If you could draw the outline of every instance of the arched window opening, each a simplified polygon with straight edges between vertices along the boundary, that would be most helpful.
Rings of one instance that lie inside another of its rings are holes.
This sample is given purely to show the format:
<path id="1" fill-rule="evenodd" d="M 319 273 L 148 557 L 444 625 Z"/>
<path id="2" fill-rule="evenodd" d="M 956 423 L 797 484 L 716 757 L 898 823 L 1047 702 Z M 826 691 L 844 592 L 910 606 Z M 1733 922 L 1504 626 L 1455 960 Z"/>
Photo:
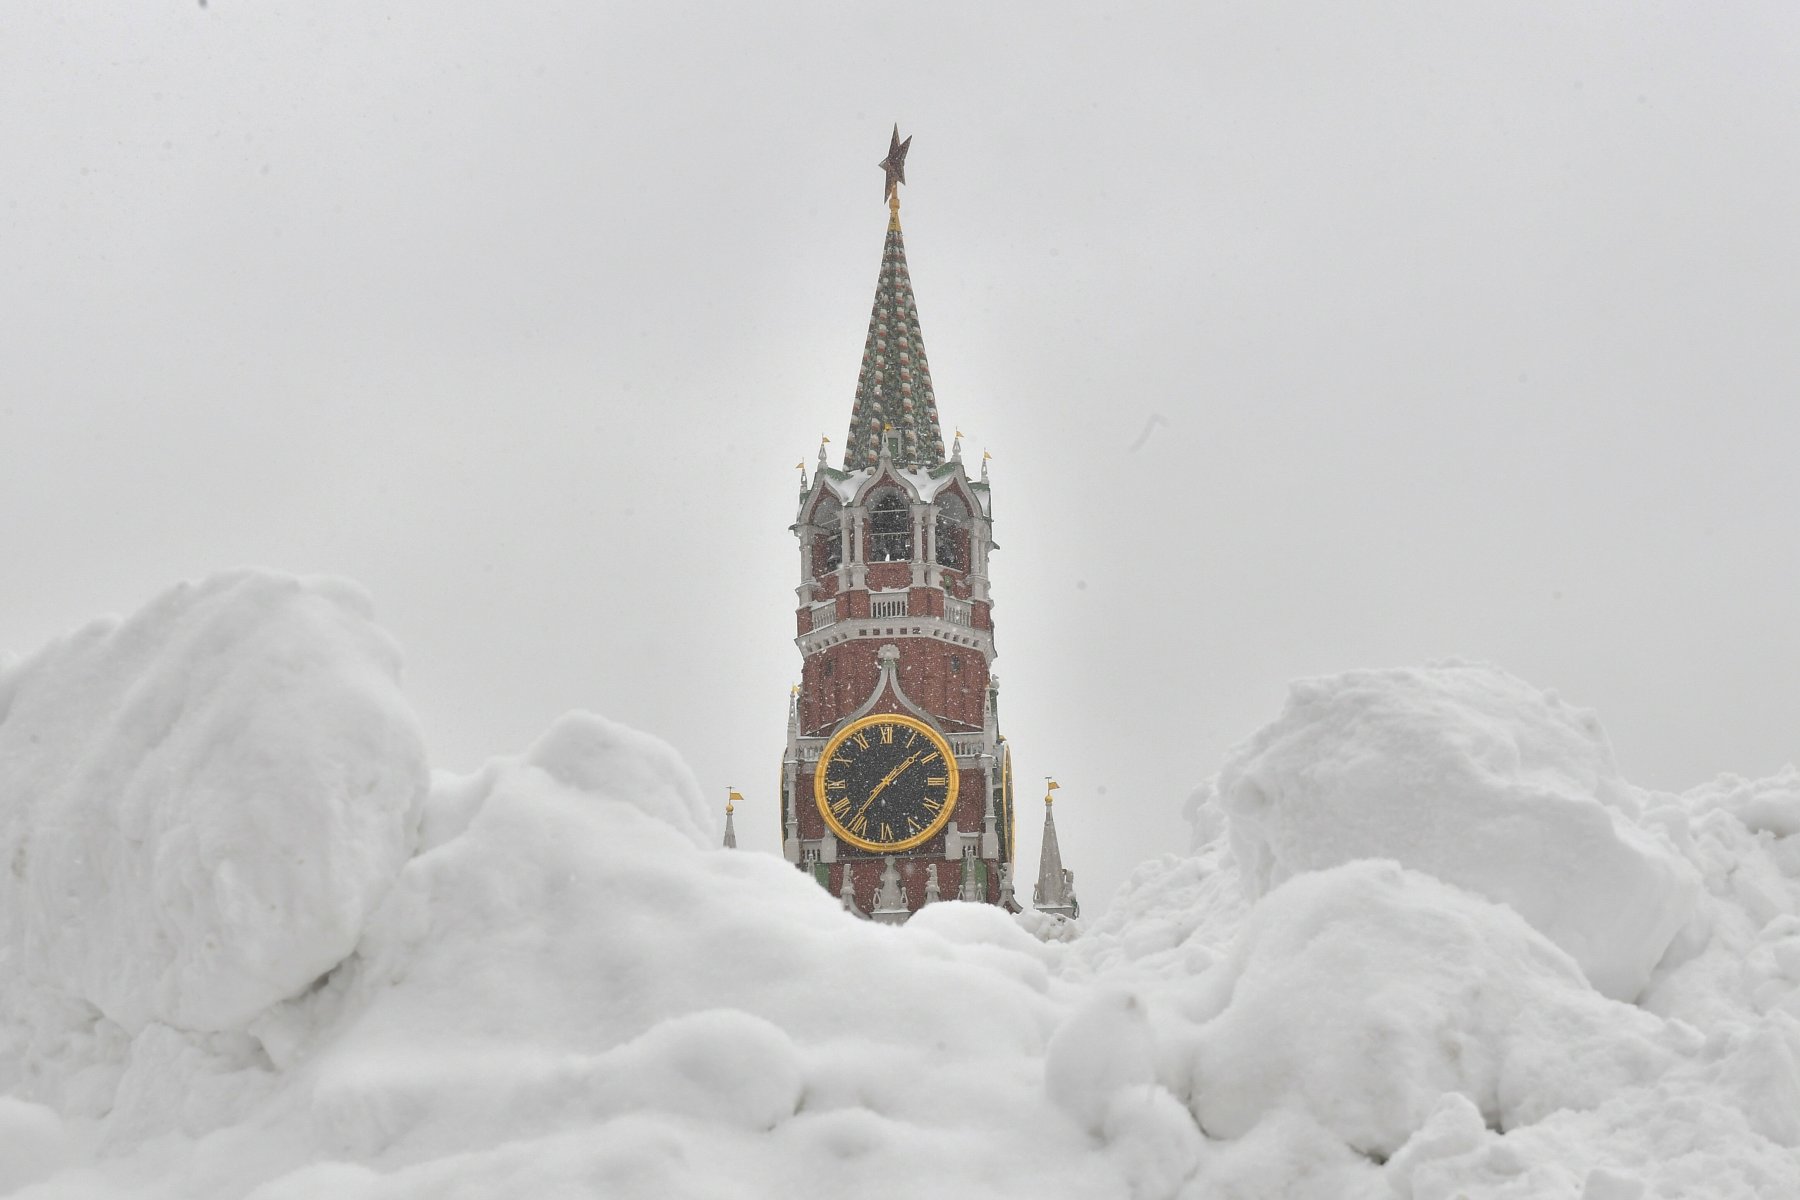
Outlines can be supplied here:
<path id="1" fill-rule="evenodd" d="M 821 577 L 835 570 L 843 561 L 843 542 L 840 526 L 840 507 L 832 502 L 825 502 L 815 510 L 812 523 L 814 527 L 812 542 L 812 572 L 815 577 Z"/>
<path id="2" fill-rule="evenodd" d="M 910 506 L 904 498 L 890 491 L 874 499 L 869 505 L 870 551 L 870 562 L 907 561 L 912 558 L 912 516 Z"/>
<path id="3" fill-rule="evenodd" d="M 939 565 L 959 571 L 969 570 L 969 526 L 966 509 L 956 497 L 947 497 L 937 505 L 935 540 L 936 558 Z"/>

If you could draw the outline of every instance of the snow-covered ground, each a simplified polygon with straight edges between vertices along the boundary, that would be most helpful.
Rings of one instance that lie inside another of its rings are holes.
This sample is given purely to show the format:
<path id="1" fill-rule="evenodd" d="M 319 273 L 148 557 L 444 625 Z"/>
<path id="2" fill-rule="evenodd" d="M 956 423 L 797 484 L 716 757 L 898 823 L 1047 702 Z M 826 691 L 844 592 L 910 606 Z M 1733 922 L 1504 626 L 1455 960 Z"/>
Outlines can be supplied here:
<path id="1" fill-rule="evenodd" d="M 1087 929 L 945 902 L 898 929 L 862 923 L 779 859 L 716 849 L 715 821 L 679 756 L 656 740 L 589 714 L 566 715 L 529 748 L 466 777 L 431 775 L 398 681 L 398 655 L 352 586 L 243 572 L 173 589 L 131 619 L 96 623 L 0 671 L 0 1194 L 34 1197 L 1021 1197 L 1800 1198 L 1800 772 L 1658 795 L 1620 779 L 1595 717 L 1494 669 L 1473 664 L 1351 674 L 1296 683 L 1285 711 L 1237 750 L 1189 804 L 1192 852 L 1147 863 Z"/>

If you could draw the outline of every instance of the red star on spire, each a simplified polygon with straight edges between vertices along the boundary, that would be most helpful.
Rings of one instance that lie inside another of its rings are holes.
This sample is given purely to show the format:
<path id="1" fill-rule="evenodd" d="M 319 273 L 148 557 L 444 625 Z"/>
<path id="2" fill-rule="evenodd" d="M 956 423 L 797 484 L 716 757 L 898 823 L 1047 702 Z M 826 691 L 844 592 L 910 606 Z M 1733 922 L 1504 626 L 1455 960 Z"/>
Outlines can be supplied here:
<path id="1" fill-rule="evenodd" d="M 898 138 L 897 123 L 893 130 L 888 156 L 879 165 L 885 172 L 884 201 L 892 198 L 895 194 L 898 186 L 904 183 L 904 164 L 906 155 L 910 146 L 911 136 L 903 141 Z"/>

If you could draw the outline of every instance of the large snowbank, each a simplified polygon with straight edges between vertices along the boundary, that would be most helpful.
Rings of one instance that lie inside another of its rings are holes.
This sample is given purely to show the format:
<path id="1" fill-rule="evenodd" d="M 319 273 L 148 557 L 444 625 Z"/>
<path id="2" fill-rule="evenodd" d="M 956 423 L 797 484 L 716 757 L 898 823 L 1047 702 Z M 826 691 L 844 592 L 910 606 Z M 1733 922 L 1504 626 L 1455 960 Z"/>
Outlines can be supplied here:
<path id="1" fill-rule="evenodd" d="M 1365 858 L 1391 858 L 1510 906 L 1572 955 L 1601 993 L 1620 999 L 1635 998 L 1691 913 L 1697 881 L 1661 830 L 1642 824 L 1643 798 L 1620 778 L 1596 718 L 1495 669 L 1458 665 L 1424 669 L 1357 672 L 1294 684 L 1284 714 L 1232 754 L 1217 779 L 1217 798 L 1229 818 L 1233 848 L 1254 896 L 1296 873 Z"/>
<path id="2" fill-rule="evenodd" d="M 35 1051 L 0 1057 L 0 1082 L 55 1096 L 80 1056 L 42 1043 L 60 1038 L 120 1044 L 154 1024 L 200 1033 L 238 1032 L 263 1009 L 307 987 L 347 955 L 408 854 L 427 779 L 420 732 L 398 689 L 398 652 L 370 620 L 367 599 L 348 585 L 243 572 L 173 589 L 127 621 L 97 621 L 0 674 L 0 864 L 0 953 L 14 1010 L 28 1009 Z"/>
<path id="3" fill-rule="evenodd" d="M 1442 1096 L 1466 1096 L 1493 1129 L 1515 1128 L 1565 1108 L 1592 1108 L 1622 1086 L 1657 1077 L 1673 1058 L 1663 1041 L 1692 1050 L 1692 1039 L 1637 1010 L 1608 1002 L 1587 987 L 1577 966 L 1511 910 L 1388 862 L 1366 860 L 1297 878 L 1255 907 L 1229 959 L 1208 979 L 1193 1063 L 1198 1116 L 1210 1133 L 1239 1138 L 1282 1104 L 1298 1099 L 1324 1127 L 1361 1153 L 1388 1158 L 1420 1128 Z"/>
<path id="4" fill-rule="evenodd" d="M 965 1147 L 985 1139 L 1022 1159 L 1055 1154 L 1052 1135 L 991 1106 L 986 1077 L 1004 1079 L 1038 1057 L 1057 1020 L 1042 948 L 995 910 L 935 913 L 904 932 L 849 921 L 833 899 L 776 858 L 699 849 L 678 825 L 698 789 L 666 748 L 592 717 L 564 719 L 553 739 L 565 749 L 585 738 L 584 758 L 603 774 L 637 775 L 662 803 L 613 799 L 571 786 L 539 766 L 537 752 L 488 768 L 474 792 L 448 780 L 431 801 L 467 811 L 467 827 L 409 863 L 371 928 L 334 1004 L 354 1020 L 298 1011 L 289 1056 L 307 1075 L 302 1104 L 316 1154 L 346 1158 L 417 1179 L 423 1195 L 441 1157 L 459 1154 L 463 1179 L 491 1177 L 489 1195 L 514 1194 L 511 1158 L 469 1165 L 469 1155 L 616 1125 L 614 1139 L 589 1147 L 580 1170 L 598 1195 L 699 1194 L 727 1179 L 776 1180 L 785 1159 L 809 1164 L 795 1190 L 825 1196 L 851 1193 L 871 1158 L 918 1156 L 946 1187 L 958 1181 Z"/>
<path id="5" fill-rule="evenodd" d="M 98 898 L 104 889 L 73 856 L 118 834 L 118 798 L 158 782 L 138 866 L 110 847 L 130 897 L 74 925 L 62 898 L 10 880 L 0 1025 L 0 1193 L 48 1197 L 893 1196 L 1643 1200 L 1800 1196 L 1800 779 L 1724 780 L 1681 797 L 1644 794 L 1619 780 L 1592 719 L 1485 668 L 1363 674 L 1303 684 L 1287 713 L 1244 746 L 1195 806 L 1198 846 L 1140 868 L 1101 921 L 1050 943 L 989 907 L 940 903 L 898 930 L 859 922 L 780 859 L 721 850 L 694 780 L 669 746 L 601 718 L 572 713 L 526 750 L 463 778 L 438 774 L 419 809 L 417 735 L 392 691 L 393 653 L 343 587 L 237 575 L 173 593 L 128 622 L 79 635 L 0 674 L 0 818 L 35 861 Z M 80 968 L 104 947 L 133 960 L 114 997 Z M 1545 860 L 1569 863 L 1569 838 L 1597 860 L 1577 883 L 1549 880 Z M 98 819 L 79 842 L 58 827 L 42 796 Z M 122 720 L 134 697 L 160 697 L 173 723 Z M 227 844 L 276 880 L 214 871 Z M 1597 902 L 1616 886 L 1618 902 L 1656 910 L 1607 925 Z M 213 911 L 195 896 L 271 898 Z M 159 871 L 191 882 L 170 892 L 139 882 Z"/>

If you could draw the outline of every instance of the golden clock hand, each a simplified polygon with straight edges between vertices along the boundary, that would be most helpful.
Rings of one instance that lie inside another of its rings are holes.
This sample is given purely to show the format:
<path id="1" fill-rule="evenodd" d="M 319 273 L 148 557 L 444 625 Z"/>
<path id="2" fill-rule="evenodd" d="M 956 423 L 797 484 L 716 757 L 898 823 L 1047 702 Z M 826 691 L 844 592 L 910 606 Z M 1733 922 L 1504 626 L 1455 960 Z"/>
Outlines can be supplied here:
<path id="1" fill-rule="evenodd" d="M 893 782 L 920 757 L 921 752 L 915 752 L 900 764 L 891 770 L 877 783 L 856 813 L 851 816 L 850 821 L 854 821 L 865 813 L 882 791 Z"/>
<path id="2" fill-rule="evenodd" d="M 890 771 L 877 787 L 877 792 L 892 784 L 916 762 L 920 756 L 922 752 L 915 752 Z"/>
<path id="3" fill-rule="evenodd" d="M 876 784 L 869 797 L 871 801 L 884 789 L 895 781 L 916 759 L 918 755 L 914 754 L 892 769 Z"/>
<path id="4" fill-rule="evenodd" d="M 850 819 L 852 822 L 863 815 L 873 803 L 883 789 L 897 777 L 896 772 L 890 771 L 885 777 L 876 784 L 857 811 Z"/>

